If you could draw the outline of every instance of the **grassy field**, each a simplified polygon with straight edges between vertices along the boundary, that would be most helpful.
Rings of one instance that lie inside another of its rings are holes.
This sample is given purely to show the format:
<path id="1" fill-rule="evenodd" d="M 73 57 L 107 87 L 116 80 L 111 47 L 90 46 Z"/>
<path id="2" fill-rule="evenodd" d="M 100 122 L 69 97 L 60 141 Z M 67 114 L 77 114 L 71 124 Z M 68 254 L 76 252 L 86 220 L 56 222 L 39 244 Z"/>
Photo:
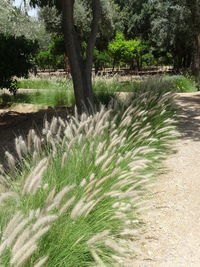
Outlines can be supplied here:
<path id="1" fill-rule="evenodd" d="M 93 82 L 94 90 L 97 91 L 121 92 L 127 92 L 131 91 L 139 86 L 144 81 L 135 81 L 131 79 L 127 79 L 127 81 L 120 82 L 120 76 L 116 76 L 112 78 L 106 77 L 96 77 Z M 70 79 L 60 78 L 51 78 L 47 79 L 43 78 L 31 78 L 29 79 L 19 79 L 18 84 L 19 88 L 30 89 L 51 89 L 56 90 L 61 89 L 69 90 L 69 91 L 73 89 L 73 87 Z M 163 76 L 162 80 L 170 82 L 174 90 L 181 92 L 191 92 L 196 90 L 193 79 L 189 77 L 181 75 L 173 75 L 171 76 Z M 147 79 L 160 80 L 158 76 Z"/>
<path id="2" fill-rule="evenodd" d="M 143 197 L 149 185 L 154 181 L 163 160 L 169 150 L 171 141 L 174 137 L 174 119 L 176 115 L 173 103 L 173 94 L 168 92 L 168 88 L 161 86 L 160 82 L 143 83 L 135 92 L 134 97 L 125 102 L 119 100 L 112 101 L 109 105 L 97 107 L 93 115 L 85 113 L 79 116 L 76 112 L 65 120 L 54 118 L 51 123 L 45 122 L 41 136 L 37 136 L 33 129 L 29 133 L 27 139 L 17 138 L 15 142 L 18 155 L 18 160 L 8 152 L 6 154 L 9 170 L 1 170 L 1 186 L 4 193 L 0 195 L 0 257 L 2 266 L 23 266 L 27 267 L 44 266 L 52 267 L 59 266 L 79 267 L 88 266 L 111 266 L 122 265 L 129 257 L 134 258 L 134 240 L 140 232 L 140 213 L 144 207 Z"/>
<path id="3" fill-rule="evenodd" d="M 72 83 L 71 81 L 63 78 L 56 79 L 58 78 L 45 79 L 39 78 L 33 78 L 31 79 L 22 79 L 18 81 L 19 88 L 30 89 L 35 89 L 35 92 L 27 93 L 18 93 L 15 97 L 11 95 L 5 94 L 0 95 L 0 103 L 4 104 L 11 103 L 27 103 L 48 106 L 73 106 L 75 102 Z M 146 83 L 159 83 L 159 86 L 165 88 L 164 90 L 179 92 L 191 92 L 196 91 L 193 81 L 189 78 L 180 75 L 178 76 L 168 76 L 161 78 L 155 77 L 142 81 L 126 81 L 120 82 L 120 77 L 108 78 L 95 78 L 93 83 L 96 102 L 100 102 L 107 103 L 108 96 L 113 97 L 115 92 L 133 92 L 137 90 L 146 85 Z"/>

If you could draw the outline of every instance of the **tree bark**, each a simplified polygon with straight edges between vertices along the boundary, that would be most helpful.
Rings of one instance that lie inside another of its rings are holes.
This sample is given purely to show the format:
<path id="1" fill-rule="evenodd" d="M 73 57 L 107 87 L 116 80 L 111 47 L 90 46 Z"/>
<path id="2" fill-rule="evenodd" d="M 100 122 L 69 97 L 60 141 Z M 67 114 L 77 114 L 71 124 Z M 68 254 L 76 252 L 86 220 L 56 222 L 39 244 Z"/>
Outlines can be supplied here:
<path id="1" fill-rule="evenodd" d="M 193 62 L 192 71 L 195 78 L 195 83 L 198 90 L 199 92 L 200 88 L 199 80 L 200 76 L 199 78 L 200 72 L 200 34 L 196 34 L 194 42 L 194 47 Z"/>
<path id="2" fill-rule="evenodd" d="M 71 72 L 74 88 L 76 103 L 79 112 L 83 112 L 85 109 L 90 110 L 94 104 L 92 86 L 92 75 L 93 55 L 96 39 L 98 31 L 98 25 L 100 20 L 101 14 L 101 7 L 100 0 L 92 0 L 92 11 L 93 19 L 91 25 L 91 29 L 90 36 L 87 43 L 86 56 L 85 60 L 81 48 L 81 43 L 80 41 L 74 25 L 74 4 L 75 0 L 61 0 L 62 13 L 63 21 L 63 28 L 65 43 L 66 50 L 68 55 Z"/>
<path id="3" fill-rule="evenodd" d="M 86 56 L 85 65 L 85 69 L 86 85 L 87 83 L 86 90 L 84 91 L 85 95 L 86 101 L 90 101 L 92 105 L 93 104 L 93 100 L 92 83 L 92 72 L 93 58 L 93 54 L 95 46 L 98 30 L 98 25 L 100 20 L 101 14 L 101 5 L 100 0 L 93 0 L 92 3 L 92 10 L 93 18 L 91 26 L 91 31 L 89 39 L 87 45 Z"/>
<path id="4" fill-rule="evenodd" d="M 187 4 L 191 12 L 192 19 L 193 35 L 193 47 L 192 66 L 192 72 L 195 78 L 195 81 L 197 89 L 200 90 L 199 78 L 200 72 L 200 26 L 199 28 L 200 22 L 200 5 L 199 0 L 187 0 Z"/>

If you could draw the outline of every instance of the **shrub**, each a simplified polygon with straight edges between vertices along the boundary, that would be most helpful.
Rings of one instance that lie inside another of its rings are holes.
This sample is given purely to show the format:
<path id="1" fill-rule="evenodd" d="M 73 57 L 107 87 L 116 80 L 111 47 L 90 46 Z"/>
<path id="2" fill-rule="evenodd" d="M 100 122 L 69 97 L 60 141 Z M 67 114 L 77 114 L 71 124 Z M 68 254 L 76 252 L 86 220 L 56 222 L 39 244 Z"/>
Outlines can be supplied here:
<path id="1" fill-rule="evenodd" d="M 29 70 L 34 66 L 31 61 L 38 47 L 37 43 L 27 39 L 22 36 L 18 37 L 7 35 L 1 33 L 0 36 L 0 88 L 4 88 L 9 89 L 11 93 L 16 93 L 17 87 L 17 81 L 13 77 L 23 77 L 27 78 Z"/>
<path id="2" fill-rule="evenodd" d="M 143 60 L 147 64 L 151 64 L 153 61 L 153 54 L 149 53 L 150 49 L 151 51 L 150 45 L 146 42 L 139 39 L 129 40 L 125 40 L 125 38 L 122 32 L 117 32 L 115 39 L 108 45 L 108 50 L 110 54 L 113 59 L 113 70 L 115 66 L 115 64 L 120 64 L 118 63 L 122 62 L 126 64 L 129 64 L 131 69 L 137 67 L 137 69 L 141 69 L 143 64 Z"/>
<path id="3" fill-rule="evenodd" d="M 173 83 L 174 90 L 178 92 L 193 92 L 197 91 L 197 87 L 196 89 L 193 79 L 190 77 L 185 76 L 181 75 L 174 75 L 176 76 L 171 76 L 165 77 L 165 80 Z"/>
<path id="4" fill-rule="evenodd" d="M 49 69 L 53 69 L 55 70 L 60 68 L 64 68 L 64 56 L 62 55 L 56 55 L 52 54 L 50 50 L 46 50 L 48 51 L 43 51 L 38 53 L 35 58 L 35 62 L 38 68 L 42 70 Z"/>
<path id="5" fill-rule="evenodd" d="M 107 264 L 112 266 L 124 264 L 129 255 L 133 256 L 133 238 L 138 232 L 139 224 L 138 217 L 139 207 L 142 206 L 141 197 L 160 161 L 164 152 L 168 147 L 172 132 L 174 128 L 172 119 L 174 115 L 171 92 L 166 94 L 158 88 L 154 87 L 152 91 L 139 90 L 135 93 L 132 99 L 111 101 L 108 107 L 101 106 L 93 115 L 85 113 L 81 115 L 76 114 L 64 120 L 55 117 L 51 123 L 45 122 L 45 126 L 41 137 L 37 136 L 34 130 L 30 131 L 25 141 L 22 137 L 16 138 L 16 149 L 18 156 L 18 163 L 10 153 L 6 152 L 8 171 L 1 170 L 1 186 L 5 190 L 0 196 L 0 225 L 1 229 L 0 238 L 0 251 L 1 263 L 6 266 L 12 264 L 16 266 L 41 266 L 41 262 L 47 267 L 56 266 L 86 266 Z"/>

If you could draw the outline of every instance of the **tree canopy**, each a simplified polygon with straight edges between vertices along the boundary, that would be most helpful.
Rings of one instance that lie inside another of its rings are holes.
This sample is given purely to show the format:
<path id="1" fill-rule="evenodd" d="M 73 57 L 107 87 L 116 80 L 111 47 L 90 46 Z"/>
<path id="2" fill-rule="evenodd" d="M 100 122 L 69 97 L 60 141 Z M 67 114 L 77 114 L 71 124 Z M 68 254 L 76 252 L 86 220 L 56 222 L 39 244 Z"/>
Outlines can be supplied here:
<path id="1" fill-rule="evenodd" d="M 198 85 L 200 64 L 200 35 L 199 31 L 200 19 L 200 0 L 140 0 L 48 0 L 24 0 L 27 4 L 39 8 L 38 19 L 30 18 L 27 13 L 20 9 L 13 6 L 11 0 L 0 0 L 0 33 L 17 37 L 24 36 L 27 40 L 37 41 L 39 45 L 39 53 L 35 58 L 35 62 L 39 68 L 52 68 L 65 67 L 69 65 L 73 80 L 77 104 L 80 108 L 83 102 L 88 108 L 93 101 L 92 92 L 92 69 L 94 65 L 96 73 L 104 66 L 115 67 L 116 65 L 128 67 L 131 69 L 141 69 L 143 66 L 155 64 L 168 64 L 173 65 L 174 71 L 179 72 L 183 70 L 188 70 L 192 72 Z"/>

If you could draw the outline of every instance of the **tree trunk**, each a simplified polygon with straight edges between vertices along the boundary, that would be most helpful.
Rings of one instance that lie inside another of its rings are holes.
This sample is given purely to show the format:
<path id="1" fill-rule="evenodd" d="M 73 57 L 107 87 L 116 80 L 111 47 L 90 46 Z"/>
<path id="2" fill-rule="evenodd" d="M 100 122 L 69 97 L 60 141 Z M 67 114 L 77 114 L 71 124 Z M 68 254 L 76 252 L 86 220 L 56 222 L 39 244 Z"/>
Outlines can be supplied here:
<path id="1" fill-rule="evenodd" d="M 114 72 L 116 62 L 115 55 L 113 60 L 112 67 L 112 72 Z"/>
<path id="2" fill-rule="evenodd" d="M 195 78 L 195 83 L 198 90 L 199 92 L 200 88 L 199 80 L 200 70 L 200 34 L 198 34 L 195 36 L 194 47 L 193 62 L 192 71 Z"/>
<path id="3" fill-rule="evenodd" d="M 85 60 L 83 54 L 81 47 L 81 43 L 80 41 L 74 25 L 74 4 L 75 0 L 61 0 L 62 10 L 63 24 L 63 28 L 65 43 L 66 50 L 68 55 L 71 72 L 73 83 L 76 102 L 77 107 L 79 112 L 83 112 L 85 109 L 90 110 L 93 105 L 92 78 L 93 53 L 95 45 L 97 33 L 98 33 L 98 25 L 100 20 L 101 12 L 101 7 L 100 0 L 92 0 L 92 10 L 93 18 L 91 26 L 91 32 L 87 43 L 86 56 Z"/>
<path id="4" fill-rule="evenodd" d="M 193 32 L 193 47 L 192 66 L 192 72 L 195 78 L 195 82 L 198 90 L 200 90 L 199 78 L 200 70 L 200 26 L 199 28 L 200 22 L 200 5 L 199 0 L 187 0 L 187 4 L 191 12 Z"/>

